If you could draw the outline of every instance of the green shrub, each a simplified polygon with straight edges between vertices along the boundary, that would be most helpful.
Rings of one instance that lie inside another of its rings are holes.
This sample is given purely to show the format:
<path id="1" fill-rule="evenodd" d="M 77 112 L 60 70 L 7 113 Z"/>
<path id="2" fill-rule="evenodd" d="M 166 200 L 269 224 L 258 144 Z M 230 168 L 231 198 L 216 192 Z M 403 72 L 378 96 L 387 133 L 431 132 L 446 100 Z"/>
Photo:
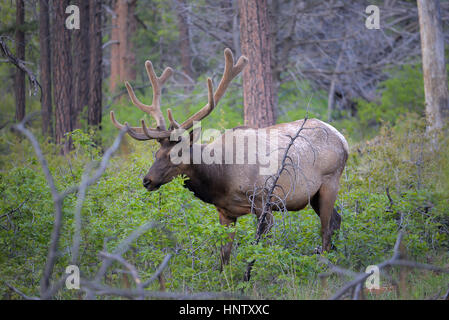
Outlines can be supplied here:
<path id="1" fill-rule="evenodd" d="M 267 298 L 290 297 L 316 298 L 324 294 L 316 283 L 317 275 L 327 269 L 313 252 L 320 243 L 318 216 L 309 208 L 300 212 L 276 213 L 271 236 L 266 238 L 257 246 L 252 245 L 255 232 L 256 220 L 252 215 L 239 218 L 236 228 L 235 244 L 230 265 L 219 273 L 219 249 L 221 244 L 227 241 L 227 229 L 219 224 L 215 208 L 202 202 L 183 186 L 184 177 L 179 177 L 156 192 L 148 193 L 141 185 L 141 179 L 151 164 L 153 151 L 158 147 L 155 142 L 143 143 L 128 141 L 128 153 L 115 157 L 103 178 L 89 189 L 82 211 L 82 242 L 79 268 L 84 276 L 92 278 L 99 264 L 98 252 L 102 251 L 107 238 L 106 249 L 112 251 L 118 243 L 139 226 L 149 221 L 157 222 L 159 227 L 150 230 L 136 241 L 124 258 L 136 265 L 144 280 L 149 278 L 168 252 L 175 254 L 164 274 L 167 290 L 190 292 L 205 291 L 244 291 L 248 294 Z M 380 136 L 368 143 L 353 146 L 347 168 L 342 178 L 342 186 L 338 202 L 343 218 L 342 228 L 334 237 L 335 250 L 325 255 L 331 262 L 359 271 L 390 257 L 399 227 L 406 231 L 405 242 L 409 256 L 422 262 L 448 248 L 448 240 L 447 183 L 435 182 L 435 178 L 448 169 L 438 165 L 447 160 L 447 147 L 435 156 L 428 155 L 423 130 L 409 130 L 418 128 L 422 120 L 412 115 L 400 119 L 398 127 L 383 127 Z M 9 214 L 8 219 L 1 219 L 0 278 L 12 283 L 29 295 L 38 294 L 39 281 L 47 252 L 53 220 L 53 205 L 48 187 L 38 162 L 27 140 L 21 140 L 20 148 L 15 144 L 6 157 L 15 157 L 14 164 L 5 165 L 0 173 L 0 189 L 3 196 L 0 202 L 0 212 Z M 72 133 L 75 149 L 68 159 L 57 155 L 57 151 L 49 145 L 43 145 L 59 190 L 79 182 L 86 162 L 99 159 L 100 151 L 89 135 L 78 130 Z M 64 201 L 64 223 L 60 246 L 60 254 L 54 276 L 61 275 L 69 261 L 74 225 L 73 214 L 76 198 L 73 194 Z M 242 278 L 248 262 L 256 258 L 251 283 L 242 282 Z M 122 286 L 122 276 L 111 268 L 106 279 L 108 284 Z M 76 293 L 64 289 L 59 298 L 73 298 Z M 387 186 L 393 201 L 391 205 L 386 193 Z M 308 294 L 301 293 L 300 287 L 308 287 Z M 0 294 L 6 295 L 7 289 L 2 288 Z M 156 282 L 150 289 L 158 289 Z"/>

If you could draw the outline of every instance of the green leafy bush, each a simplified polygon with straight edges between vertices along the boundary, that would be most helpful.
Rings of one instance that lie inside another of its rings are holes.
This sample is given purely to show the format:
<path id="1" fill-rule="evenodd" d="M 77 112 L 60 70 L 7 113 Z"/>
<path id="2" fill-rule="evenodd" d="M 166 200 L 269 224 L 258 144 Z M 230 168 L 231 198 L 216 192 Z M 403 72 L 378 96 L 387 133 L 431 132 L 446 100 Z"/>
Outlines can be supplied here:
<path id="1" fill-rule="evenodd" d="M 357 112 L 356 117 L 359 121 L 353 121 L 353 119 L 342 119 L 337 127 L 345 128 L 350 135 L 359 139 L 372 137 L 377 134 L 383 123 L 394 124 L 406 113 L 414 113 L 424 116 L 424 91 L 422 67 L 419 63 L 412 65 L 406 65 L 390 70 L 390 77 L 379 84 L 378 94 L 378 98 L 371 102 L 361 99 L 356 99 L 357 107 Z"/>
<path id="2" fill-rule="evenodd" d="M 320 298 L 330 294 L 317 283 L 317 275 L 327 269 L 313 252 L 320 243 L 320 221 L 311 208 L 286 214 L 275 213 L 275 224 L 270 235 L 257 246 L 253 245 L 256 223 L 255 217 L 247 216 L 240 218 L 235 228 L 235 243 L 230 265 L 219 273 L 219 247 L 228 240 L 227 229 L 219 224 L 215 208 L 202 202 L 183 186 L 186 177 L 179 177 L 156 192 L 148 193 L 141 185 L 142 177 L 151 165 L 153 152 L 158 148 L 155 142 L 141 143 L 129 140 L 120 155 L 113 159 L 103 178 L 89 189 L 82 212 L 82 239 L 80 269 L 84 277 L 93 277 L 98 267 L 98 254 L 105 247 L 109 251 L 139 226 L 149 221 L 155 221 L 159 227 L 150 230 L 135 242 L 125 258 L 136 266 L 144 279 L 149 278 L 168 252 L 175 253 L 164 275 L 167 290 L 188 292 L 215 291 L 243 292 L 259 298 Z M 375 140 L 353 146 L 337 203 L 343 216 L 342 228 L 334 237 L 335 250 L 325 254 L 330 261 L 357 271 L 363 271 L 368 265 L 378 263 L 391 256 L 394 243 L 400 226 L 406 233 L 405 242 L 409 256 L 424 262 L 447 252 L 449 240 L 448 231 L 449 226 L 447 181 L 436 181 L 439 176 L 447 175 L 448 150 L 444 143 L 437 154 L 429 154 L 420 117 L 409 115 L 398 119 L 398 126 L 385 126 Z M 0 189 L 3 196 L 0 202 L 0 212 L 7 215 L 0 220 L 0 266 L 0 279 L 11 283 L 30 295 L 37 294 L 42 270 L 46 257 L 53 221 L 53 205 L 49 190 L 39 164 L 28 142 L 8 133 L 8 138 L 14 141 L 8 155 L 1 156 Z M 72 132 L 75 149 L 69 157 L 61 157 L 51 144 L 42 144 L 59 190 L 80 182 L 86 162 L 99 160 L 100 151 L 93 141 L 92 136 L 81 131 Z M 54 275 L 61 274 L 69 263 L 74 226 L 73 212 L 77 196 L 73 195 L 64 201 L 64 222 L 58 262 Z M 122 286 L 124 276 L 113 267 L 107 274 L 106 284 Z M 256 259 L 250 283 L 242 280 L 248 261 Z M 58 298 L 73 298 L 78 293 L 65 289 Z M 7 298 L 11 293 L 5 287 L 0 287 L 0 294 Z M 150 289 L 158 289 L 159 285 L 155 282 Z M 393 202 L 386 195 L 387 186 Z M 337 286 L 340 280 L 335 279 L 332 285 Z M 14 163 L 4 161 L 13 157 Z"/>

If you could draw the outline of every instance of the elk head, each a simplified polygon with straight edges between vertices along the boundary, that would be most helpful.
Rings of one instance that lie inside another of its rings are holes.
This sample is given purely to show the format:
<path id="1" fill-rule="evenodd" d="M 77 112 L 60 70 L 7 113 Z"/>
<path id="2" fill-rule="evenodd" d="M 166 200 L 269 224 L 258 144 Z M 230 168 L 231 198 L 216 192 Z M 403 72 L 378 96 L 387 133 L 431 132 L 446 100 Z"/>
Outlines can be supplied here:
<path id="1" fill-rule="evenodd" d="M 150 191 L 158 189 L 160 186 L 169 182 L 175 177 L 180 174 L 185 170 L 185 165 L 181 164 L 175 165 L 170 158 L 170 151 L 179 140 L 173 141 L 170 138 L 174 130 L 180 129 L 185 130 L 191 129 L 195 121 L 200 121 L 210 114 L 227 89 L 229 84 L 242 70 L 249 60 L 245 56 L 241 56 L 235 66 L 233 55 L 230 49 L 225 49 L 224 53 L 225 59 L 225 68 L 222 78 L 216 91 L 214 93 L 212 81 L 209 77 L 207 80 L 208 92 L 208 103 L 196 113 L 180 124 L 174 119 L 170 108 L 166 111 L 171 125 L 167 128 L 165 120 L 160 108 L 161 96 L 161 91 L 164 84 L 174 71 L 171 68 L 167 67 L 159 78 L 155 73 L 151 61 L 146 61 L 145 65 L 153 90 L 153 101 L 151 105 L 146 105 L 138 100 L 130 84 L 125 82 L 128 93 L 134 105 L 154 118 L 156 122 L 156 128 L 148 128 L 142 118 L 140 127 L 130 127 L 127 122 L 123 125 L 116 120 L 113 110 L 110 113 L 111 120 L 115 127 L 121 129 L 126 126 L 128 134 L 133 138 L 140 141 L 156 139 L 160 145 L 160 149 L 156 152 L 154 162 L 149 171 L 143 179 L 143 185 Z"/>

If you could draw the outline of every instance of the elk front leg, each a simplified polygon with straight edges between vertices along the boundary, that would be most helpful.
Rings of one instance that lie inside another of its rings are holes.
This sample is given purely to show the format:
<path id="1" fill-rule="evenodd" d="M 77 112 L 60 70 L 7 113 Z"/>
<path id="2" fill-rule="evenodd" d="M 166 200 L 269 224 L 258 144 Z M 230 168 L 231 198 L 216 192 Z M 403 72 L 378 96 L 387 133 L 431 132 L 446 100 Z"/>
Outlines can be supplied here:
<path id="1" fill-rule="evenodd" d="M 221 245 L 220 263 L 220 271 L 224 270 L 223 269 L 223 266 L 229 263 L 229 260 L 232 249 L 233 242 L 235 234 L 234 232 L 230 233 L 229 232 L 229 237 L 231 240 L 227 243 L 225 245 Z M 223 210 L 218 208 L 217 209 L 219 213 L 219 220 L 221 225 L 229 226 L 234 225 L 235 225 L 237 219 L 226 214 L 227 213 Z"/>

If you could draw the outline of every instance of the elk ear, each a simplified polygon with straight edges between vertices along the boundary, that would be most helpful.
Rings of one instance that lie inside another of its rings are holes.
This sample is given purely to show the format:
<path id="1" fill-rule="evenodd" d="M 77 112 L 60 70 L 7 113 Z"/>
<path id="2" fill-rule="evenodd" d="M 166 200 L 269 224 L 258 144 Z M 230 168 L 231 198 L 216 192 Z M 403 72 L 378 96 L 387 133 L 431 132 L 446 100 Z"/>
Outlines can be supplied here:
<path id="1" fill-rule="evenodd" d="M 171 137 L 165 138 L 157 139 L 158 143 L 162 146 L 160 147 L 171 147 L 176 144 L 182 141 L 183 137 L 179 135 L 178 140 L 172 140 Z M 184 139 L 186 139 L 185 136 Z"/>
<path id="2" fill-rule="evenodd" d="M 161 139 L 157 139 L 157 142 L 162 146 L 160 147 L 168 146 L 173 142 L 169 140 L 171 139 L 169 138 L 159 138 Z"/>
<path id="3" fill-rule="evenodd" d="M 194 130 L 190 131 L 189 136 L 190 144 L 191 146 L 198 141 L 201 135 L 201 130 L 199 129 L 192 129 Z"/>

